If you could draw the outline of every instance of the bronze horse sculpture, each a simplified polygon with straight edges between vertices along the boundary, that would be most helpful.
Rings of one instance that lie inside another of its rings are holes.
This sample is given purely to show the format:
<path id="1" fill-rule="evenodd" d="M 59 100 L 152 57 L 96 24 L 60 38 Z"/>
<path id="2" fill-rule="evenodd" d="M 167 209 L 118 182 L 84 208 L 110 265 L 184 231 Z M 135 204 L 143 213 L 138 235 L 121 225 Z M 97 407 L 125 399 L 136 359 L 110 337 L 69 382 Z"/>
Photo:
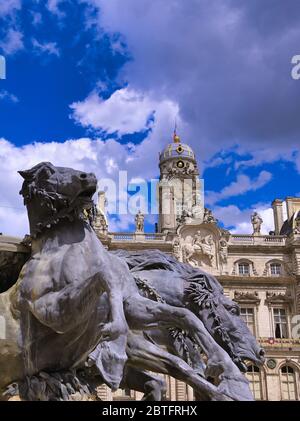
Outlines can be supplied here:
<path id="1" fill-rule="evenodd" d="M 112 252 L 126 261 L 130 270 L 140 287 L 140 291 L 144 296 L 151 297 L 177 307 L 184 307 L 189 309 L 202 321 L 209 332 L 214 338 L 229 354 L 241 371 L 247 371 L 244 361 L 251 361 L 255 364 L 260 365 L 264 362 L 264 350 L 258 345 L 256 340 L 249 330 L 245 322 L 241 319 L 239 306 L 225 295 L 222 287 L 215 277 L 198 268 L 180 262 L 174 257 L 166 254 L 158 250 L 138 251 L 117 250 Z M 152 336 L 157 338 L 160 336 L 160 332 L 151 332 Z"/>
<path id="2" fill-rule="evenodd" d="M 135 386 L 135 372 L 142 373 L 146 383 L 152 379 L 147 370 L 170 374 L 190 384 L 204 399 L 219 400 L 253 400 L 248 383 L 226 350 L 222 348 L 197 315 L 187 306 L 165 300 L 153 300 L 140 293 L 136 280 L 123 259 L 107 251 L 83 216 L 84 209 L 91 209 L 92 197 L 96 190 L 97 181 L 94 175 L 67 168 L 56 167 L 49 163 L 41 163 L 29 170 L 19 172 L 24 179 L 21 192 L 27 209 L 32 240 L 32 256 L 25 264 L 15 285 L 0 296 L 0 313 L 6 319 L 6 338 L 0 340 L 0 391 L 4 391 L 13 382 L 26 382 L 24 398 L 33 400 L 49 396 L 46 391 L 47 385 L 55 383 L 62 389 L 66 380 L 71 390 L 69 373 L 85 368 L 87 362 L 94 365 L 104 382 L 114 390 L 118 388 L 121 382 Z M 161 348 L 159 342 L 151 341 L 144 332 L 152 330 L 165 333 L 166 329 L 176 329 L 187 333 L 197 347 L 206 355 L 205 376 L 211 379 L 214 384 L 202 377 L 181 357 Z"/>

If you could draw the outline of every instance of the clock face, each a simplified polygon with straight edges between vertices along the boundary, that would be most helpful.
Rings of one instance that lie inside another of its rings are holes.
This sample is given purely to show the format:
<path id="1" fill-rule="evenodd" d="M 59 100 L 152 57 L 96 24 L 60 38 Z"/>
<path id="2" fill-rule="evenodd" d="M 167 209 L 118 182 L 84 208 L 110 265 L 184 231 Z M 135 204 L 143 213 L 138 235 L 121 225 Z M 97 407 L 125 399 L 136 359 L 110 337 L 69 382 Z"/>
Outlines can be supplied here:
<path id="1" fill-rule="evenodd" d="M 177 161 L 177 167 L 180 168 L 184 168 L 185 165 L 183 161 L 182 160 L 178 160 L 180 161 Z"/>
<path id="2" fill-rule="evenodd" d="M 273 369 L 276 367 L 276 361 L 273 359 L 269 359 L 267 362 L 267 364 L 268 368 Z"/>

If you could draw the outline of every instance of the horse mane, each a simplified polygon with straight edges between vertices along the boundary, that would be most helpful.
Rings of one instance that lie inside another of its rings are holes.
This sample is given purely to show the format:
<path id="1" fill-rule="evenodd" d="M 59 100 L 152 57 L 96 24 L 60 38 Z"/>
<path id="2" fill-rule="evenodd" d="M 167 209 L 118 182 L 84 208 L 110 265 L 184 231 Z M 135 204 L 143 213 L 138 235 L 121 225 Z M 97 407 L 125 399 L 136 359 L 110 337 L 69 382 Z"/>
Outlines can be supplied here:
<path id="1" fill-rule="evenodd" d="M 172 272 L 178 276 L 182 277 L 185 281 L 193 283 L 202 282 L 204 278 L 207 286 L 207 288 L 213 293 L 223 293 L 223 289 L 221 285 L 214 276 L 211 275 L 199 268 L 195 268 L 188 264 L 180 262 L 173 256 L 160 251 L 156 249 L 154 250 L 150 250 L 144 251 L 140 250 L 134 251 L 122 250 L 110 251 L 114 254 L 125 260 L 131 272 L 135 272 L 155 270 L 164 270 Z"/>

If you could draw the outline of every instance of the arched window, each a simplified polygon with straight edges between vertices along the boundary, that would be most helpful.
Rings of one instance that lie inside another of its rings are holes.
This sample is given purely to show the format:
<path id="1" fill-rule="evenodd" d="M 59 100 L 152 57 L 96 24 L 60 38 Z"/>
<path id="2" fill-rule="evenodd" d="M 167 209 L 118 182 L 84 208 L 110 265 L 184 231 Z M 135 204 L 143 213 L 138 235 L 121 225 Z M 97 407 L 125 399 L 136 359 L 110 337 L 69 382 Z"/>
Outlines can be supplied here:
<path id="1" fill-rule="evenodd" d="M 271 263 L 270 266 L 270 274 L 273 276 L 278 276 L 282 274 L 282 265 L 279 263 L 278 263 L 274 262 L 276 263 Z"/>
<path id="2" fill-rule="evenodd" d="M 239 275 L 245 276 L 249 276 L 250 274 L 250 267 L 249 263 L 245 262 L 242 262 L 238 264 Z"/>
<path id="3" fill-rule="evenodd" d="M 280 372 L 281 392 L 282 400 L 297 400 L 296 379 L 295 371 L 294 371 L 293 367 L 292 367 L 288 365 L 284 365 L 281 369 Z"/>
<path id="4" fill-rule="evenodd" d="M 253 365 L 248 365 L 248 370 L 246 376 L 248 379 L 250 383 L 250 388 L 252 392 L 255 399 L 256 400 L 262 400 L 262 390 L 261 375 L 260 370 L 257 366 Z"/>

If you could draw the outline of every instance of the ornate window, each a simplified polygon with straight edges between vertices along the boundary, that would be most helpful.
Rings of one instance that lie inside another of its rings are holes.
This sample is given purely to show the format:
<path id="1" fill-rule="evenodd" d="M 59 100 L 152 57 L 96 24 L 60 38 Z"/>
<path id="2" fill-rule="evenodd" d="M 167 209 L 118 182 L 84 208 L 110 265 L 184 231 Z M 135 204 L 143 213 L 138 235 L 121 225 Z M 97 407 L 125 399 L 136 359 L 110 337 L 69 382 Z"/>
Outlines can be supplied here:
<path id="1" fill-rule="evenodd" d="M 296 374 L 294 369 L 290 366 L 289 365 L 285 365 L 281 368 L 280 373 L 281 394 L 282 400 L 297 400 L 296 378 Z"/>
<path id="2" fill-rule="evenodd" d="M 286 310 L 282 308 L 273 308 L 274 333 L 275 337 L 275 338 L 279 338 L 283 339 L 284 338 L 288 338 L 288 327 Z"/>
<path id="3" fill-rule="evenodd" d="M 273 276 L 278 276 L 282 274 L 282 265 L 279 263 L 271 263 L 270 266 L 270 274 Z"/>
<path id="4" fill-rule="evenodd" d="M 233 275 L 246 276 L 256 276 L 258 275 L 253 262 L 251 260 L 242 258 L 234 262 L 232 273 Z"/>
<path id="5" fill-rule="evenodd" d="M 287 265 L 282 261 L 278 259 L 273 259 L 266 262 L 265 267 L 263 272 L 263 276 L 273 276 L 271 277 L 278 276 L 284 276 L 288 274 L 291 274 L 289 269 Z"/>
<path id="6" fill-rule="evenodd" d="M 241 308 L 241 310 L 240 314 L 242 318 L 247 325 L 250 331 L 253 335 L 256 335 L 255 328 L 255 321 L 254 308 L 246 307 L 245 308 Z"/>
<path id="7" fill-rule="evenodd" d="M 245 276 L 249 276 L 250 274 L 250 267 L 249 263 L 245 262 L 242 262 L 238 264 L 239 275 Z"/>
<path id="8" fill-rule="evenodd" d="M 262 392 L 262 385 L 260 369 L 256 366 L 254 365 L 250 365 L 249 364 L 248 369 L 246 376 L 250 383 L 250 388 L 252 392 L 255 399 L 256 400 L 261 400 L 263 399 Z"/>

